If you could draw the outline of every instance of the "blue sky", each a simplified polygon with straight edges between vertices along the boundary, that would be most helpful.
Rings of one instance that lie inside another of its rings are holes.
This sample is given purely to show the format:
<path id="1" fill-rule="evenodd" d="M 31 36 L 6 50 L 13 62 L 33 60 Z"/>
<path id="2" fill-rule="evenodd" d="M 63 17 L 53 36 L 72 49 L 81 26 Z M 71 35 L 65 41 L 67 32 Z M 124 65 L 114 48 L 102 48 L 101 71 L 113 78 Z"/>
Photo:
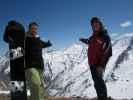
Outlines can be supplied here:
<path id="1" fill-rule="evenodd" d="M 96 16 L 100 17 L 104 24 L 107 28 L 110 34 L 114 33 L 118 33 L 133 32 L 132 21 L 133 23 L 133 12 L 132 14 L 133 8 L 133 0 L 1 0 L 0 3 L 0 44 L 1 46 L 0 51 L 1 55 L 6 50 L 8 46 L 2 41 L 4 29 L 8 21 L 14 19 L 20 22 L 25 26 L 25 27 L 27 31 L 27 26 L 29 22 L 34 21 L 36 21 L 39 25 L 39 33 L 42 39 L 46 38 L 46 40 L 50 39 L 53 43 L 53 48 L 56 49 L 61 49 L 69 46 L 74 43 L 78 42 L 79 37 L 85 37 L 89 36 L 90 33 L 92 33 L 91 28 L 89 21 L 90 21 L 91 17 Z"/>

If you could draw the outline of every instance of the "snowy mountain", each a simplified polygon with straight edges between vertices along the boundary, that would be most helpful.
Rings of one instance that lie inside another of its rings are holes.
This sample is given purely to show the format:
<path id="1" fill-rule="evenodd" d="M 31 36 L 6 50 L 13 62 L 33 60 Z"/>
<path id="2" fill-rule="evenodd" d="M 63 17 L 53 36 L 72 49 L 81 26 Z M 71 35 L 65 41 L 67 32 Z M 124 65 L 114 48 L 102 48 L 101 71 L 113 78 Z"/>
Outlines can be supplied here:
<path id="1" fill-rule="evenodd" d="M 5 57 L 0 57 L 0 94 L 4 92 L 1 92 L 3 89 L 5 94 L 5 89 L 7 92 L 8 88 L 8 85 L 7 85 L 9 81 L 9 76 L 8 78 L 9 70 L 9 60 Z"/>
<path id="2" fill-rule="evenodd" d="M 45 76 L 46 87 L 50 95 L 63 96 L 70 96 L 91 97 L 95 97 L 96 95 L 93 85 L 92 77 L 91 76 L 87 58 L 87 46 L 79 43 L 80 44 L 75 44 L 64 50 L 58 51 L 52 51 L 48 52 L 44 49 L 44 56 L 43 54 L 45 66 L 44 76 Z M 107 65 L 105 73 L 104 78 L 107 84 L 108 91 L 108 95 L 112 97 L 120 99 L 121 98 L 129 98 L 127 99 L 133 98 L 132 92 L 133 92 L 133 41 L 133 33 L 129 33 L 113 38 L 112 45 L 113 43 L 113 55 L 109 61 Z M 0 60 L 0 70 L 1 74 L 5 76 L 8 75 L 9 70 L 8 59 L 1 57 Z"/>

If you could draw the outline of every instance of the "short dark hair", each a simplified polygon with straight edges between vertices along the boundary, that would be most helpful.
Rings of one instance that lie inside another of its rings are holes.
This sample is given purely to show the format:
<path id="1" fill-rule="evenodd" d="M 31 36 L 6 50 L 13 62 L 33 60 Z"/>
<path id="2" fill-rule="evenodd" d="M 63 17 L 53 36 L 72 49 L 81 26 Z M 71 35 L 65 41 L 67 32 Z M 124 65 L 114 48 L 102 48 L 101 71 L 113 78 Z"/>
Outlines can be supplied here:
<path id="1" fill-rule="evenodd" d="M 95 21 L 96 22 L 102 23 L 98 17 L 92 17 L 91 22 L 92 25 Z"/>
<path id="2" fill-rule="evenodd" d="M 8 25 L 16 25 L 17 22 L 14 20 L 10 20 L 8 23 Z"/>
<path id="3" fill-rule="evenodd" d="M 29 30 L 31 27 L 32 26 L 34 25 L 38 27 L 39 26 L 36 22 L 32 22 L 29 24 Z"/>

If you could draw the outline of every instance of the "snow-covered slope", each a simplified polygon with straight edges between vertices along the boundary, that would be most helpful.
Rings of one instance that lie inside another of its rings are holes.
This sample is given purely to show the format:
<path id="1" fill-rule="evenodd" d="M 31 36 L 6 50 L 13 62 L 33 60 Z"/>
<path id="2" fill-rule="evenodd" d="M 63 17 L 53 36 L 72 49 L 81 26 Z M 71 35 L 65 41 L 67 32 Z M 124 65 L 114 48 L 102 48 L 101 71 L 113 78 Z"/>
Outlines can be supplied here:
<path id="1" fill-rule="evenodd" d="M 45 78 L 46 86 L 50 95 L 65 96 L 74 96 L 91 97 L 95 97 L 96 95 L 93 85 L 93 82 L 91 76 L 87 58 L 87 46 L 86 46 L 82 44 L 75 44 L 64 50 L 60 51 L 54 51 L 48 52 L 44 51 L 44 56 L 43 54 L 45 65 L 45 69 L 44 74 Z M 128 33 L 126 34 L 125 34 L 115 38 L 112 42 L 113 46 L 113 55 L 109 61 L 105 72 L 104 79 L 106 80 L 107 84 L 108 91 L 108 95 L 115 98 L 133 98 L 132 92 L 133 92 L 133 41 L 133 33 Z M 3 71 L 1 70 L 5 67 L 1 67 L 6 63 L 1 62 L 0 69 L 0 71 L 5 72 Z M 6 72 L 9 72 L 6 68 Z"/>
<path id="2" fill-rule="evenodd" d="M 8 78 L 9 70 L 9 60 L 4 56 L 5 57 L 0 57 L 0 95 L 2 93 L 1 90 L 5 90 L 3 91 L 8 90 L 7 83 L 8 85 L 9 77 Z"/>

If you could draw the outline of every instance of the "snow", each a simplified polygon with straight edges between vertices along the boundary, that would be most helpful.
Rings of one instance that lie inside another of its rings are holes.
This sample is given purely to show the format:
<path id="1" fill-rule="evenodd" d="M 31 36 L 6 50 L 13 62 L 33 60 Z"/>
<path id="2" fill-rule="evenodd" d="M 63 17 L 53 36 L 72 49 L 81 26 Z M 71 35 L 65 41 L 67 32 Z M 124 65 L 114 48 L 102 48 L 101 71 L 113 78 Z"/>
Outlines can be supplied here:
<path id="1" fill-rule="evenodd" d="M 108 77 L 109 79 L 109 76 L 112 72 L 115 65 L 115 63 L 122 52 L 127 49 L 130 43 L 131 39 L 131 37 L 125 37 L 121 36 L 121 38 L 118 38 L 121 40 L 117 41 L 117 43 L 113 46 L 112 51 L 113 51 L 112 54 L 113 52 L 112 56 L 113 55 L 110 59 L 107 65 L 107 66 L 104 77 L 106 81 Z M 123 41 L 126 41 L 126 44 L 123 44 Z"/>
<path id="2" fill-rule="evenodd" d="M 0 91 L 0 94 L 4 94 L 9 95 L 10 91 Z"/>
<path id="3" fill-rule="evenodd" d="M 121 80 L 115 82 L 111 82 L 107 84 L 108 90 L 108 92 L 109 96 L 110 96 L 117 99 L 121 99 L 126 98 L 130 99 L 133 98 L 132 92 L 133 94 L 133 86 L 132 85 L 133 81 L 132 80 L 128 82 L 126 81 L 119 81 Z"/>

